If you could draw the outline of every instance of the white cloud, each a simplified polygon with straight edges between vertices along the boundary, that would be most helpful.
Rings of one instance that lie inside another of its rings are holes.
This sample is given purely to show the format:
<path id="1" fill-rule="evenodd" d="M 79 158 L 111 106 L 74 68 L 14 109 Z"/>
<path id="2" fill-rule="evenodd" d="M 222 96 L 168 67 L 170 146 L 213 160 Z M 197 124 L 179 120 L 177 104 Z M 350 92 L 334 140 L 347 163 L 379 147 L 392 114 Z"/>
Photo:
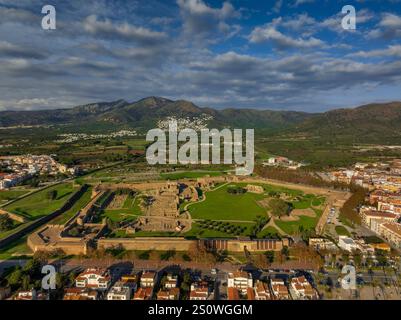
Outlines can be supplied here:
<path id="1" fill-rule="evenodd" d="M 318 47 L 323 47 L 326 45 L 322 40 L 312 37 L 306 39 L 300 38 L 292 38 L 283 34 L 271 25 L 268 25 L 264 27 L 258 27 L 253 30 L 249 37 L 250 43 L 260 43 L 269 41 L 276 45 L 280 49 L 284 49 L 293 48 L 304 49 Z"/>
<path id="2" fill-rule="evenodd" d="M 369 32 L 367 35 L 368 38 L 374 38 L 391 39 L 401 37 L 401 17 L 395 14 L 389 13 L 383 13 L 380 21 L 377 25 L 376 28 Z"/>
<path id="3" fill-rule="evenodd" d="M 163 41 L 167 39 L 167 34 L 163 32 L 154 31 L 143 27 L 138 27 L 127 23 L 119 24 L 120 25 L 114 24 L 109 20 L 100 21 L 96 15 L 91 15 L 86 18 L 83 25 L 85 30 L 89 33 L 99 37 L 115 39 L 122 39 L 130 41 L 135 41 L 147 45 L 157 43 Z"/>
<path id="4" fill-rule="evenodd" d="M 348 55 L 350 56 L 366 58 L 383 57 L 397 57 L 401 58 L 401 45 L 390 45 L 388 48 L 368 51 L 361 51 Z"/>
<path id="5" fill-rule="evenodd" d="M 232 4 L 228 2 L 224 2 L 221 8 L 215 8 L 208 6 L 203 0 L 177 0 L 183 22 L 184 35 L 185 34 L 190 37 L 201 38 L 206 36 L 215 34 L 217 32 L 227 35 L 234 35 L 233 31 L 238 30 L 238 26 L 229 24 L 227 21 L 234 18 L 240 18 L 241 16 L 240 12 L 235 9 Z"/>

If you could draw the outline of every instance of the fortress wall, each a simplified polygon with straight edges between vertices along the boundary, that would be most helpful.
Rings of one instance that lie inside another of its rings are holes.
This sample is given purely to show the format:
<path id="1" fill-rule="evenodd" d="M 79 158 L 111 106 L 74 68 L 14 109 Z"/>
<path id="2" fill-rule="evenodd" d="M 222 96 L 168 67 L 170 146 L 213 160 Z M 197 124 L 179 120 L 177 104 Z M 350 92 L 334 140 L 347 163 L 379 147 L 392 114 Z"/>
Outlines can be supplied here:
<path id="1" fill-rule="evenodd" d="M 23 223 L 27 222 L 27 219 L 22 216 L 16 214 L 0 209 L 0 215 L 8 215 L 11 219 L 21 223 Z"/>
<path id="2" fill-rule="evenodd" d="M 247 240 L 225 239 L 192 240 L 188 240 L 184 238 L 163 238 L 147 237 L 143 238 L 137 237 L 139 238 L 99 239 L 98 242 L 98 247 L 101 247 L 105 249 L 118 246 L 122 246 L 127 250 L 155 250 L 164 251 L 168 250 L 185 251 L 192 249 L 194 245 L 197 245 L 198 241 L 202 241 L 209 249 L 226 250 L 233 252 L 244 252 L 245 248 L 251 252 L 261 252 L 270 250 L 275 251 L 280 251 L 285 246 L 291 245 L 288 239 L 279 240 L 273 239 L 267 240 Z"/>
<path id="3" fill-rule="evenodd" d="M 30 232 L 52 220 L 71 208 L 87 189 L 88 187 L 87 185 L 83 185 L 80 190 L 79 190 L 73 195 L 71 197 L 61 208 L 53 212 L 48 215 L 33 221 L 34 222 L 29 222 L 21 229 L 11 234 L 4 238 L 0 239 L 0 248 L 4 247 L 13 242 L 19 239 Z"/>
<path id="4" fill-rule="evenodd" d="M 164 251 L 169 250 L 184 251 L 188 251 L 192 245 L 197 244 L 197 240 L 186 240 L 183 238 L 135 238 L 131 239 L 127 238 L 122 238 L 118 239 L 98 239 L 98 247 L 107 249 L 121 245 L 127 250 L 157 250 Z"/>

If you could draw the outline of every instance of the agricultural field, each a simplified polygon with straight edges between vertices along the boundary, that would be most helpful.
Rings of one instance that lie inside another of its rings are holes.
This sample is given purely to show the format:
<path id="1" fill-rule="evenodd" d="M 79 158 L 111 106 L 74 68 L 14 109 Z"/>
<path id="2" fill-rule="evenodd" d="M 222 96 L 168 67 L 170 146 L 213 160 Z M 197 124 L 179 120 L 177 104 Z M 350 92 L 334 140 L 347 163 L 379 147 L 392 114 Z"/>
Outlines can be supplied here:
<path id="1" fill-rule="evenodd" d="M 4 210 L 17 214 L 26 218 L 29 220 L 34 220 L 49 214 L 63 206 L 66 201 L 72 196 L 74 192 L 78 190 L 78 187 L 73 187 L 72 183 L 62 183 L 39 191 L 22 199 L 12 203 L 4 208 Z"/>

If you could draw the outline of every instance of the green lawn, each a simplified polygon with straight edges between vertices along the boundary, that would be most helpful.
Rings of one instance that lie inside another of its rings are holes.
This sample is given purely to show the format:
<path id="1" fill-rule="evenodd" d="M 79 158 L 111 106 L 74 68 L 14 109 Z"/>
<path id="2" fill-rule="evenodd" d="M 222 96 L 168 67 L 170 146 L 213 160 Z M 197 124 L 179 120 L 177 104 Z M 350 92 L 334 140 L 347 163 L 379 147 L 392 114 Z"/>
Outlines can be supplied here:
<path id="1" fill-rule="evenodd" d="M 76 189 L 74 189 L 71 183 L 62 183 L 42 190 L 15 202 L 5 207 L 4 209 L 11 212 L 18 214 L 27 218 L 31 220 L 34 220 L 43 216 L 47 215 L 60 208 L 72 195 Z M 48 193 L 53 190 L 57 190 L 57 195 L 54 200 L 48 199 Z"/>
<path id="2" fill-rule="evenodd" d="M 177 180 L 186 178 L 191 179 L 199 178 L 207 176 L 213 177 L 218 176 L 224 175 L 226 173 L 219 171 L 190 171 L 188 172 L 179 172 L 165 173 L 161 173 L 160 176 L 165 179 L 173 180 Z"/>
<path id="3" fill-rule="evenodd" d="M 92 191 L 92 187 L 89 187 L 84 193 L 76 202 L 72 207 L 72 208 L 67 211 L 55 219 L 52 223 L 61 225 L 64 224 L 75 215 L 78 211 L 84 207 L 90 202 L 91 198 Z"/>
<path id="4" fill-rule="evenodd" d="M 108 237 L 113 238 L 125 238 L 146 237 L 174 237 L 181 236 L 179 233 L 175 232 L 157 232 L 143 231 L 139 231 L 133 234 L 128 234 L 123 230 L 117 230 L 110 234 Z"/>
<path id="5" fill-rule="evenodd" d="M 347 229 L 343 226 L 336 226 L 335 229 L 336 233 L 340 236 L 350 236 L 350 234 Z"/>
<path id="6" fill-rule="evenodd" d="M 13 221 L 13 226 L 11 230 L 5 231 L 1 231 L 0 234 L 0 239 L 5 237 L 9 235 L 15 231 L 17 227 L 18 228 L 21 229 L 21 227 L 22 229 L 24 224 L 17 222 L 14 220 Z"/>
<path id="7" fill-rule="evenodd" d="M 250 236 L 252 227 L 255 223 L 229 223 L 230 226 L 245 229 L 241 233 L 237 235 L 229 232 L 224 232 L 220 227 L 220 230 L 217 230 L 209 228 L 205 228 L 199 223 L 193 223 L 191 230 L 185 233 L 185 237 L 208 238 L 232 238 L 238 236 Z"/>
<path id="8" fill-rule="evenodd" d="M 23 190 L 19 189 L 21 190 L 8 190 L 0 191 L 0 204 L 5 203 L 9 201 L 17 198 L 31 191 L 32 190 Z"/>
<path id="9" fill-rule="evenodd" d="M 124 203 L 123 208 L 117 209 L 106 209 L 101 212 L 99 219 L 103 219 L 103 217 L 108 217 L 112 222 L 130 221 L 135 220 L 138 216 L 143 214 L 143 213 L 139 205 L 141 200 L 140 201 L 140 196 L 134 197 L 128 196 Z"/>
<path id="10" fill-rule="evenodd" d="M 268 226 L 268 227 L 261 231 L 257 234 L 257 238 L 269 238 L 273 237 L 273 238 L 280 234 L 277 229 L 271 226 Z"/>
<path id="11" fill-rule="evenodd" d="M 4 260 L 13 259 L 23 258 L 24 255 L 28 255 L 32 254 L 32 252 L 29 248 L 27 244 L 27 236 L 25 236 L 21 238 L 8 245 L 0 250 L 0 260 Z"/>
<path id="12" fill-rule="evenodd" d="M 304 230 L 313 230 L 316 226 L 319 219 L 322 214 L 322 210 L 316 209 L 312 209 L 316 212 L 316 217 L 299 216 L 299 220 L 295 221 L 280 221 L 279 219 L 275 219 L 275 224 L 282 230 L 286 233 L 289 234 L 294 234 L 298 232 L 299 231 L 299 227 L 302 226 Z"/>
<path id="13" fill-rule="evenodd" d="M 192 217 L 196 219 L 225 220 L 253 221 L 258 216 L 265 216 L 267 211 L 256 202 L 266 197 L 260 194 L 248 193 L 237 195 L 230 194 L 226 191 L 229 185 L 225 185 L 217 190 L 206 192 L 206 200 L 202 202 L 190 204 L 188 209 Z M 242 184 L 234 184 L 238 186 Z"/>

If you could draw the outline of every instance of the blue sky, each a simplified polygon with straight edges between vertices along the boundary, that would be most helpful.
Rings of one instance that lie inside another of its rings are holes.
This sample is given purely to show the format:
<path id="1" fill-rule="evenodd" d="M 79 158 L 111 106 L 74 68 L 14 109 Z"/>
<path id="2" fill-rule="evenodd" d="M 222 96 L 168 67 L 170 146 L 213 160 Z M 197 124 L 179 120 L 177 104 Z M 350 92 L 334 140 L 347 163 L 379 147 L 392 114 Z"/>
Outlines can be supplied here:
<path id="1" fill-rule="evenodd" d="M 210 0 L 84 1 L 72 0 L 68 1 L 0 0 L 0 110 L 22 110 L 60 108 L 95 102 L 122 99 L 133 101 L 149 96 L 161 96 L 172 99 L 187 99 L 199 105 L 217 108 L 256 108 L 316 112 L 342 107 L 350 107 L 372 102 L 401 100 L 401 0 L 370 0 L 348 1 L 316 0 L 266 0 L 262 1 L 240 0 L 222 1 Z M 46 4 L 54 5 L 57 12 L 57 30 L 41 30 L 41 7 Z M 343 15 L 340 11 L 344 5 L 352 5 L 356 8 L 357 30 L 344 30 L 341 26 Z"/>

